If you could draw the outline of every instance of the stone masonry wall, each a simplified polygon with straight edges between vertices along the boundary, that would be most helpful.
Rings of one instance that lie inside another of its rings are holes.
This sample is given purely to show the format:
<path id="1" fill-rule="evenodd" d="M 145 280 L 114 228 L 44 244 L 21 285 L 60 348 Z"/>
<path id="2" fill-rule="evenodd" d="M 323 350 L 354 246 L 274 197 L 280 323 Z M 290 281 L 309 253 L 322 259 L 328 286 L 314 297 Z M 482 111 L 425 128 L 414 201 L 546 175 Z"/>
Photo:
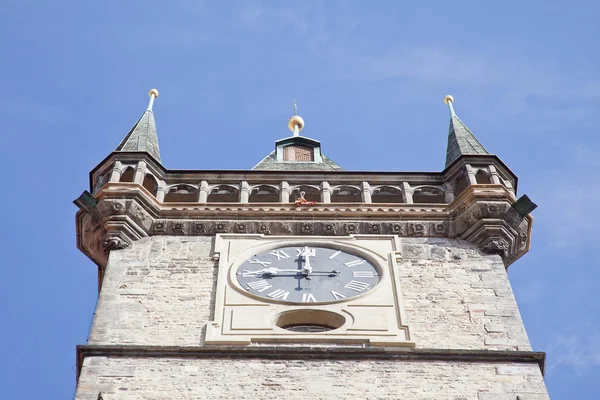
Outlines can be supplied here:
<path id="1" fill-rule="evenodd" d="M 217 262 L 212 259 L 213 237 L 188 237 L 154 236 L 135 242 L 130 248 L 111 252 L 88 344 L 117 344 L 195 346 L 202 345 L 206 323 L 212 318 Z M 454 240 L 426 238 L 402 238 L 402 258 L 398 272 L 403 302 L 412 336 L 418 348 L 459 349 L 531 350 L 500 256 L 482 254 L 468 243 Z"/>
<path id="2" fill-rule="evenodd" d="M 143 239 L 134 243 L 130 248 L 111 252 L 98 302 L 96 313 L 90 334 L 89 344 L 119 344 L 197 346 L 202 343 L 206 324 L 212 315 L 214 289 L 216 281 L 217 263 L 211 257 L 214 237 L 176 237 L 156 236 Z"/>
<path id="3" fill-rule="evenodd" d="M 546 390 L 537 364 L 520 364 L 424 362 L 409 361 L 399 362 L 368 360 L 357 361 L 275 360 L 150 359 L 91 357 L 85 360 L 75 400 L 97 400 L 99 391 L 105 393 L 103 400 L 119 400 L 240 399 L 290 400 L 303 399 L 365 399 L 390 400 L 394 399 L 487 400 L 516 400 L 518 395 L 520 400 L 548 400 Z"/>

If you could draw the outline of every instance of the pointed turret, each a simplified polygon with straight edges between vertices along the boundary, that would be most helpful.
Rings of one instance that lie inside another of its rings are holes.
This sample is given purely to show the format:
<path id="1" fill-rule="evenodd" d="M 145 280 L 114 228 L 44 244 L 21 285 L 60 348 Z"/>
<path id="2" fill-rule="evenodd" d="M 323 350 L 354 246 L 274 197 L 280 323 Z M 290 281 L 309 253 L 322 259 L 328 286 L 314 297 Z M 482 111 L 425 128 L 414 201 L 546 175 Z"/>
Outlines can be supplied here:
<path id="1" fill-rule="evenodd" d="M 446 156 L 446 162 L 445 166 L 447 167 L 459 157 L 462 155 L 470 155 L 489 154 L 487 151 L 475 136 L 459 118 L 455 114 L 453 106 L 453 97 L 449 95 L 445 97 L 444 101 L 448 106 L 450 111 L 451 117 L 449 129 L 448 142 Z"/>
<path id="2" fill-rule="evenodd" d="M 127 152 L 146 152 L 159 162 L 160 162 L 160 154 L 156 126 L 152 109 L 155 97 L 158 97 L 158 92 L 155 88 L 149 91 L 150 101 L 147 109 L 116 149 L 116 151 Z"/>

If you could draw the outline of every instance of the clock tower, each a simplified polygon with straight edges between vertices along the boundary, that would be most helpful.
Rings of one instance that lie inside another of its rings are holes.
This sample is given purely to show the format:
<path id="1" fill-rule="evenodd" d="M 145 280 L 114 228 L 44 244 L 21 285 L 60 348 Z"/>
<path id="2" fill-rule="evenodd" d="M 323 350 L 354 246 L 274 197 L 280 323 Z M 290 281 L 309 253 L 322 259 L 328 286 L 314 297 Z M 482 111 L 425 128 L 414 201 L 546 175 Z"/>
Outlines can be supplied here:
<path id="1" fill-rule="evenodd" d="M 534 204 L 525 196 L 516 198 L 517 176 L 496 156 L 489 153 L 455 113 L 451 95 L 445 99 L 451 113 L 445 169 L 433 173 L 347 171 L 323 154 L 321 143 L 302 134 L 305 121 L 295 113 L 287 123 L 292 135 L 276 141 L 273 151 L 250 170 L 169 170 L 162 165 L 153 110 L 158 91 L 152 89 L 149 106 L 118 147 L 90 173 L 90 189 L 77 198 L 77 246 L 98 265 L 99 299 L 88 342 L 77 347 L 77 399 L 460 399 L 486 400 L 505 399 L 537 400 L 549 398 L 543 381 L 545 353 L 532 351 L 505 270 L 529 249 Z"/>

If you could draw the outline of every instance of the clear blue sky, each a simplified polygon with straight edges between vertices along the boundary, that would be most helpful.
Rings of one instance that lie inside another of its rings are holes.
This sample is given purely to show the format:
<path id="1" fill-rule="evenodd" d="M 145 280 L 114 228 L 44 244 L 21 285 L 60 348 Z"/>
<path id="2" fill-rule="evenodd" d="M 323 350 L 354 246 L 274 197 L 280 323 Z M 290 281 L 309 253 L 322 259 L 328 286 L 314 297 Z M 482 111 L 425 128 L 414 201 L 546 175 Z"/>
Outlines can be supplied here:
<path id="1" fill-rule="evenodd" d="M 272 150 L 274 140 L 288 135 L 286 124 L 295 98 L 307 126 L 302 133 L 322 141 L 324 153 L 349 170 L 440 171 L 444 166 L 448 111 L 442 101 L 445 94 L 454 94 L 456 111 L 490 152 L 497 154 L 520 177 L 519 188 L 537 203 L 531 251 L 510 267 L 509 274 L 533 348 L 548 353 L 546 381 L 553 399 L 597 399 L 600 388 L 600 310 L 598 298 L 600 270 L 597 233 L 600 222 L 600 131 L 598 124 L 600 113 L 600 4 L 596 1 L 338 1 L 255 2 L 245 1 L 60 1 L 0 0 L 0 107 L 3 228 L 0 232 L 2 250 L 0 288 L 0 385 L 4 399 L 64 399 L 72 396 L 75 380 L 75 345 L 85 343 L 96 300 L 96 266 L 75 248 L 74 199 L 88 187 L 88 172 L 115 148 L 146 107 L 148 90 L 155 86 L 161 93 L 154 106 L 164 166 L 171 169 L 249 169 Z"/>

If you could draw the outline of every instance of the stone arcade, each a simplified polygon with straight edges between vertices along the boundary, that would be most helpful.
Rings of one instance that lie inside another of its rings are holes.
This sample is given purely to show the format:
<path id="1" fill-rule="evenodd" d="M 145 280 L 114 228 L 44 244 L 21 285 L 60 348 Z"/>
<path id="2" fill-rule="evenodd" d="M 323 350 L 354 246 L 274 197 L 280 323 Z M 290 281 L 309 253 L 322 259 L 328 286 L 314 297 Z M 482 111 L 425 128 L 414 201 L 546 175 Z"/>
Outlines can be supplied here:
<path id="1" fill-rule="evenodd" d="M 465 399 L 484 400 L 507 399 L 536 400 L 548 398 L 543 379 L 545 353 L 532 351 L 505 270 L 529 249 L 532 220 L 528 198 L 516 201 L 517 177 L 496 155 L 490 155 L 454 112 L 451 95 L 445 98 L 451 113 L 445 169 L 438 173 L 346 171 L 322 153 L 320 141 L 300 135 L 305 123 L 297 114 L 288 120 L 292 136 L 276 141 L 274 150 L 250 170 L 169 170 L 162 166 L 152 105 L 159 92 L 151 90 L 149 107 L 117 148 L 90 173 L 90 191 L 77 198 L 77 246 L 98 265 L 99 299 L 88 343 L 77 347 L 77 399 Z"/>

